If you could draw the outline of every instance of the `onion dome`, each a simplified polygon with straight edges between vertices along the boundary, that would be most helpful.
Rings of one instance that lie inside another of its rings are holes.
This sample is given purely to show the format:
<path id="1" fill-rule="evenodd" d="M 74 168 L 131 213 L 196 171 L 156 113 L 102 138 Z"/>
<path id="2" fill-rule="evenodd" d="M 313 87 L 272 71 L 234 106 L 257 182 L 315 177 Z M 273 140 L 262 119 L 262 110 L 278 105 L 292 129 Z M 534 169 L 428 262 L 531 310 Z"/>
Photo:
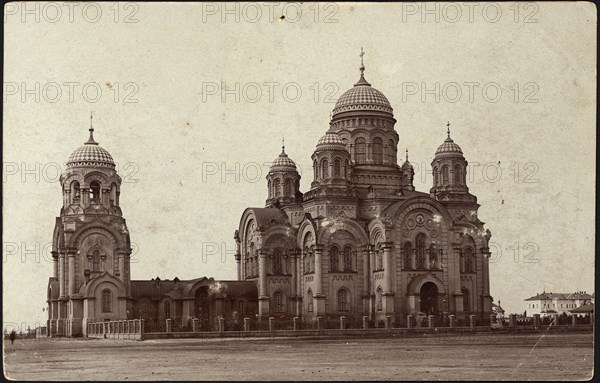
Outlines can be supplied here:
<path id="1" fill-rule="evenodd" d="M 354 86 L 354 87 L 344 93 L 337 101 L 332 113 L 335 115 L 343 112 L 362 111 L 377 111 L 392 114 L 393 110 L 390 103 L 384 94 L 370 85 L 365 79 L 362 73 L 360 79 Z"/>
<path id="2" fill-rule="evenodd" d="M 67 162 L 67 167 L 82 166 L 98 166 L 115 168 L 115 164 L 111 155 L 94 140 L 93 135 L 93 127 L 89 128 L 90 135 L 88 140 L 85 144 L 74 151 L 70 156 Z"/>
<path id="3" fill-rule="evenodd" d="M 362 61 L 363 52 L 361 50 L 361 64 L 360 68 L 361 74 L 359 81 L 349 90 L 340 96 L 332 112 L 333 116 L 340 113 L 357 111 L 382 112 L 392 115 L 394 113 L 390 103 L 384 94 L 370 85 L 364 77 L 364 71 L 365 67 Z"/>
<path id="4" fill-rule="evenodd" d="M 317 144 L 317 149 L 323 150 L 324 149 L 346 149 L 345 145 L 338 135 L 332 130 L 328 130 L 325 135 L 320 138 Z"/>
<path id="5" fill-rule="evenodd" d="M 462 149 L 450 138 L 450 134 L 449 125 L 448 123 L 447 139 L 440 145 L 436 151 L 436 156 L 439 155 L 450 155 L 454 154 L 462 156 L 463 154 Z"/>
<path id="6" fill-rule="evenodd" d="M 414 169 L 410 162 L 409 163 L 408 154 L 408 149 L 406 149 L 406 159 L 401 168 L 403 170 L 407 170 L 411 169 L 414 170 Z"/>
<path id="7" fill-rule="evenodd" d="M 288 157 L 288 156 L 285 152 L 285 146 L 282 146 L 282 151 L 280 155 L 274 160 L 270 168 L 271 171 L 297 171 L 296 165 L 294 161 Z"/>

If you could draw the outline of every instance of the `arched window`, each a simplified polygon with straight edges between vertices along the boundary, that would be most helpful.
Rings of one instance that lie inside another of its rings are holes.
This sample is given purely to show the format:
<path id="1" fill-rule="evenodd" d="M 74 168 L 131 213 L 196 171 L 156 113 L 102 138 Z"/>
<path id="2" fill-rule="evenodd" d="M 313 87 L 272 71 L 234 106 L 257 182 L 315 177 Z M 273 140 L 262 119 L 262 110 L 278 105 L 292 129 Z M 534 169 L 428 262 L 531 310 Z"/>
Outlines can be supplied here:
<path id="1" fill-rule="evenodd" d="M 356 163 L 361 164 L 365 163 L 366 161 L 366 142 L 364 138 L 357 138 L 355 142 Z"/>
<path id="2" fill-rule="evenodd" d="M 339 269 L 339 250 L 337 246 L 333 246 L 330 250 L 330 265 L 331 271 L 338 271 Z"/>
<path id="3" fill-rule="evenodd" d="M 171 306 L 170 301 L 166 300 L 164 303 L 165 317 L 165 319 L 167 319 L 171 318 Z"/>
<path id="4" fill-rule="evenodd" d="M 463 310 L 466 314 L 467 313 L 471 311 L 470 306 L 470 297 L 469 290 L 463 287 L 462 289 L 461 287 L 461 292 L 463 295 Z"/>
<path id="5" fill-rule="evenodd" d="M 329 178 L 329 171 L 328 167 L 329 167 L 328 161 L 327 159 L 323 159 L 322 162 L 322 178 L 325 179 Z"/>
<path id="6" fill-rule="evenodd" d="M 388 163 L 392 164 L 396 162 L 395 154 L 396 152 L 396 148 L 393 140 L 389 140 L 387 150 L 387 159 Z"/>
<path id="7" fill-rule="evenodd" d="M 268 198 L 272 198 L 273 196 L 271 185 L 271 180 L 268 180 Z"/>
<path id="8" fill-rule="evenodd" d="M 465 272 L 473 272 L 474 270 L 473 264 L 474 259 L 473 250 L 470 248 L 466 248 L 464 252 L 465 266 L 464 265 Z"/>
<path id="9" fill-rule="evenodd" d="M 247 251 L 245 258 L 245 271 L 246 277 L 249 277 L 251 273 L 250 269 L 251 263 L 250 256 L 248 252 Z"/>
<path id="10" fill-rule="evenodd" d="M 382 251 L 380 250 L 375 250 L 376 260 L 376 270 L 384 270 L 383 257 Z"/>
<path id="11" fill-rule="evenodd" d="M 279 290 L 274 293 L 273 301 L 274 303 L 274 312 L 277 313 L 282 313 L 285 311 L 284 308 L 284 296 L 283 291 Z"/>
<path id="12" fill-rule="evenodd" d="M 438 169 L 439 168 L 435 167 L 433 169 L 433 182 L 434 186 L 438 186 L 438 177 L 439 179 Z"/>
<path id="13" fill-rule="evenodd" d="M 344 288 L 340 288 L 342 289 L 338 290 L 337 297 L 338 307 L 338 311 L 349 311 L 349 291 Z"/>
<path id="14" fill-rule="evenodd" d="M 99 271 L 100 269 L 100 254 L 99 250 L 94 250 L 92 253 L 91 262 L 92 260 L 92 271 Z"/>
<path id="15" fill-rule="evenodd" d="M 306 273 L 310 272 L 310 262 L 308 250 L 306 248 L 304 255 L 304 273 Z"/>
<path id="16" fill-rule="evenodd" d="M 444 165 L 442 168 L 442 183 L 443 185 L 447 185 L 449 182 L 449 169 L 447 165 Z"/>
<path id="17" fill-rule="evenodd" d="M 349 245 L 344 248 L 343 261 L 343 267 L 344 271 L 351 271 L 353 270 L 352 253 L 352 249 Z"/>
<path id="18" fill-rule="evenodd" d="M 373 160 L 375 164 L 382 164 L 383 162 L 383 142 L 381 138 L 377 137 L 373 139 Z"/>
<path id="19" fill-rule="evenodd" d="M 340 159 L 336 158 L 334 161 L 334 172 L 333 174 L 335 178 L 340 178 L 341 176 L 341 163 Z"/>
<path id="20" fill-rule="evenodd" d="M 461 169 L 459 165 L 455 165 L 454 168 L 453 174 L 454 178 L 454 184 L 460 184 L 462 181 Z"/>
<path id="21" fill-rule="evenodd" d="M 314 170 L 314 181 L 317 181 L 318 179 L 318 169 L 317 160 L 314 160 L 313 166 Z"/>
<path id="22" fill-rule="evenodd" d="M 280 195 L 280 181 L 279 179 L 275 179 L 274 182 L 274 197 L 279 197 Z"/>
<path id="23" fill-rule="evenodd" d="M 278 275 L 282 274 L 283 273 L 282 264 L 282 249 L 278 248 L 277 247 L 274 251 L 273 256 L 273 274 Z"/>
<path id="24" fill-rule="evenodd" d="M 412 246 L 410 242 L 406 242 L 404 245 L 404 268 L 407 269 L 412 269 Z"/>
<path id="25" fill-rule="evenodd" d="M 108 313 L 112 312 L 112 292 L 108 289 L 106 289 L 102 291 L 102 312 L 104 313 Z"/>
<path id="26" fill-rule="evenodd" d="M 425 235 L 421 233 L 417 236 L 416 241 L 416 250 L 417 262 L 416 267 L 417 269 L 421 269 L 425 268 Z"/>
<path id="27" fill-rule="evenodd" d="M 71 184 L 71 203 L 79 203 L 80 201 L 80 186 L 78 181 L 73 181 Z"/>
<path id="28" fill-rule="evenodd" d="M 101 187 L 99 182 L 95 181 L 93 181 L 90 185 L 90 198 L 92 202 L 100 203 L 100 195 Z"/>
<path id="29" fill-rule="evenodd" d="M 116 206 L 117 204 L 117 185 L 114 183 L 112 183 L 111 186 L 110 199 L 110 203 L 112 206 Z"/>
<path id="30" fill-rule="evenodd" d="M 377 311 L 382 311 L 382 291 L 381 287 L 377 287 L 379 288 L 376 291 L 376 307 Z"/>
<path id="31" fill-rule="evenodd" d="M 313 294 L 311 289 L 310 288 L 307 292 L 307 300 L 306 298 L 307 304 L 307 312 L 313 312 Z"/>
<path id="32" fill-rule="evenodd" d="M 344 174 L 346 178 L 349 178 L 350 176 L 350 164 L 348 160 L 346 160 L 344 168 Z"/>
<path id="33" fill-rule="evenodd" d="M 433 268 L 434 269 L 438 268 L 438 255 L 436 246 L 432 243 L 429 248 L 429 259 L 430 263 L 429 268 Z"/>
<path id="34" fill-rule="evenodd" d="M 292 196 L 292 180 L 290 179 L 286 179 L 285 182 L 285 196 Z"/>
<path id="35" fill-rule="evenodd" d="M 314 250 L 314 246 L 311 246 L 309 254 L 310 266 L 310 271 L 313 272 L 315 271 L 315 261 Z"/>

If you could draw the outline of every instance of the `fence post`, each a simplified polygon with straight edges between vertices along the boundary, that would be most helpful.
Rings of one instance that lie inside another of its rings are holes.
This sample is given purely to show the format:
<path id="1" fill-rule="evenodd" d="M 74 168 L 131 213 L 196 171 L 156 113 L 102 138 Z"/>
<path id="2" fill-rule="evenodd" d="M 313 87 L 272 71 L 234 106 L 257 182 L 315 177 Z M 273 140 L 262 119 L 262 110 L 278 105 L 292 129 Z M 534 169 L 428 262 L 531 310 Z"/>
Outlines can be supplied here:
<path id="1" fill-rule="evenodd" d="M 476 315 L 472 314 L 469 316 L 470 322 L 470 326 L 471 328 L 475 328 L 476 324 Z"/>
<path id="2" fill-rule="evenodd" d="M 510 314 L 509 321 L 510 319 L 510 327 L 516 327 L 516 314 Z"/>
<path id="3" fill-rule="evenodd" d="M 541 328 L 540 327 L 540 314 L 534 314 L 533 317 L 534 328 L 537 329 Z"/>
<path id="4" fill-rule="evenodd" d="M 435 326 L 435 316 L 433 315 L 429 315 L 428 318 L 428 327 L 430 328 L 434 328 Z"/>
<path id="5" fill-rule="evenodd" d="M 275 318 L 273 317 L 269 317 L 268 321 L 269 325 L 269 330 L 271 333 L 274 329 L 274 322 Z"/>
<path id="6" fill-rule="evenodd" d="M 224 332 L 225 328 L 224 323 L 224 317 L 220 317 L 219 316 L 218 321 L 219 332 Z"/>
<path id="7" fill-rule="evenodd" d="M 391 327 L 391 316 L 387 315 L 389 316 L 386 316 L 385 324 L 385 328 L 387 329 L 391 329 L 392 325 Z"/>
<path id="8" fill-rule="evenodd" d="M 170 318 L 166 319 L 166 331 L 167 333 L 171 333 L 172 331 L 172 320 L 173 319 Z"/>
<path id="9" fill-rule="evenodd" d="M 407 318 L 407 328 L 413 328 L 413 317 L 414 319 L 413 315 L 408 315 Z"/>
<path id="10" fill-rule="evenodd" d="M 144 339 L 143 338 L 143 335 L 145 331 L 144 324 L 144 319 L 140 319 L 140 340 Z"/>
<path id="11" fill-rule="evenodd" d="M 340 319 L 340 329 L 343 330 L 346 328 L 346 318 L 345 316 L 341 316 Z"/>
<path id="12" fill-rule="evenodd" d="M 297 317 L 293 317 L 293 327 L 294 331 L 300 330 L 299 329 L 299 325 L 298 327 L 299 321 L 299 317 L 295 316 Z"/>
<path id="13" fill-rule="evenodd" d="M 192 320 L 192 331 L 195 332 L 193 333 L 198 332 L 198 325 L 199 321 L 197 317 L 196 319 L 195 316 Z"/>
<path id="14" fill-rule="evenodd" d="M 492 326 L 495 322 L 496 318 L 494 314 L 490 314 L 490 326 Z"/>
<path id="15" fill-rule="evenodd" d="M 250 318 L 246 317 L 243 319 L 244 327 L 244 331 L 246 332 L 250 331 Z"/>
<path id="16" fill-rule="evenodd" d="M 362 317 L 363 323 L 363 329 L 368 329 L 368 324 L 369 326 L 368 320 L 368 316 L 364 316 Z"/>
<path id="17" fill-rule="evenodd" d="M 317 330 L 321 330 L 322 328 L 322 319 L 324 319 L 320 316 L 319 315 L 316 319 L 317 323 Z"/>
<path id="18" fill-rule="evenodd" d="M 572 326 L 576 326 L 577 324 L 577 315 L 572 315 L 571 318 L 572 322 Z"/>
<path id="19" fill-rule="evenodd" d="M 454 314 L 450 314 L 452 315 L 449 315 L 449 327 L 451 328 L 455 327 L 455 318 L 456 318 Z"/>

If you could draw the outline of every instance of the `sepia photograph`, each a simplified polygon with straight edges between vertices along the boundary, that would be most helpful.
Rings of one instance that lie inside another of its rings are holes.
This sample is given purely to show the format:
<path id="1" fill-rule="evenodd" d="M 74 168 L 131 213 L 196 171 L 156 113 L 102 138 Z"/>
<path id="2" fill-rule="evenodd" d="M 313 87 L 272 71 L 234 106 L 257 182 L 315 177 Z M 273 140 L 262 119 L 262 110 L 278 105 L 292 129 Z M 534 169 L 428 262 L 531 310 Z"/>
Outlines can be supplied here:
<path id="1" fill-rule="evenodd" d="M 597 8 L 592 2 L 49 2 L 27 1 L 4 3 L 2 267 L 3 377 L 19 381 L 342 381 L 565 381 L 594 380 L 597 55 Z"/>

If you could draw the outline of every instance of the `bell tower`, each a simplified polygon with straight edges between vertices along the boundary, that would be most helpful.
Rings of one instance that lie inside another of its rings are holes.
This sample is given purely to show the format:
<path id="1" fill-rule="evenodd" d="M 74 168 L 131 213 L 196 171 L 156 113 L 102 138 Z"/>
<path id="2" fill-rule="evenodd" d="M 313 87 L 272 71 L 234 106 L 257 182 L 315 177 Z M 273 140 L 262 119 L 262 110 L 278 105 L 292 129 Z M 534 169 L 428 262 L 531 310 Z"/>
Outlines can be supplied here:
<path id="1" fill-rule="evenodd" d="M 129 233 L 119 205 L 121 178 L 118 174 L 112 156 L 94 140 L 92 124 L 89 130 L 89 139 L 71 154 L 66 164 L 66 168 L 60 178 L 63 201 L 60 216 L 56 218 L 52 249 L 54 272 L 49 284 L 48 296 L 49 310 L 49 327 L 51 336 L 80 336 L 85 334 L 86 323 L 95 321 L 127 319 L 127 307 L 130 302 L 130 258 L 131 250 Z"/>

